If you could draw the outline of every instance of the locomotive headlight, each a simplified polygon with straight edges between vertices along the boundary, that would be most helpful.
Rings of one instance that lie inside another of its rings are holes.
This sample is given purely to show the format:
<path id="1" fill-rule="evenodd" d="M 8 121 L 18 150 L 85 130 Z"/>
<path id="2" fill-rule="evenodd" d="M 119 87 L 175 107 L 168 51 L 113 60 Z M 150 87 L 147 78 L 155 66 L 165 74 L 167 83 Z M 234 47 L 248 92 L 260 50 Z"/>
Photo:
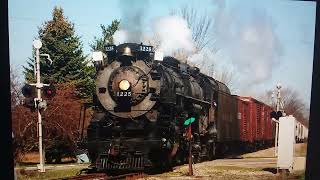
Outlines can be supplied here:
<path id="1" fill-rule="evenodd" d="M 124 91 L 128 90 L 130 86 L 130 84 L 128 80 L 121 80 L 119 84 L 119 88 Z"/>

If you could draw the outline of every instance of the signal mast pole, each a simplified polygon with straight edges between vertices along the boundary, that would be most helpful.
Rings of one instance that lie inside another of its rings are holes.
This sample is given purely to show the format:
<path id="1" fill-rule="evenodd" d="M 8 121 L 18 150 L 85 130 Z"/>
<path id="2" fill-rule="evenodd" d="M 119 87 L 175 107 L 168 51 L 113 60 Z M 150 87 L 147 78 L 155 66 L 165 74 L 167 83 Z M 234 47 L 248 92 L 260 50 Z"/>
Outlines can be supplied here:
<path id="1" fill-rule="evenodd" d="M 281 103 L 281 88 L 282 88 L 280 83 L 278 83 L 276 87 L 277 89 L 277 95 L 276 108 L 276 112 L 279 112 L 281 110 L 282 112 Z M 275 142 L 275 146 L 274 155 L 277 156 L 278 141 L 279 127 L 279 121 L 275 121 L 276 123 L 276 129 Z"/>
<path id="2" fill-rule="evenodd" d="M 38 123 L 39 147 L 39 153 L 40 163 L 38 167 L 38 168 L 40 171 L 41 172 L 45 172 L 43 151 L 42 142 L 42 120 L 41 109 L 45 109 L 44 110 L 47 108 L 47 104 L 45 100 L 42 99 L 41 94 L 41 89 L 45 86 L 50 86 L 49 84 L 45 84 L 41 83 L 40 72 L 40 56 L 45 56 L 50 62 L 51 65 L 52 63 L 52 61 L 49 54 L 40 54 L 39 50 L 42 46 L 42 44 L 40 40 L 34 40 L 33 42 L 33 46 L 36 50 L 36 63 L 35 61 L 36 68 L 33 70 L 35 70 L 36 80 L 37 80 L 36 84 L 29 84 L 37 87 L 37 98 L 34 98 L 35 105 L 37 109 L 38 115 Z M 52 96 L 52 90 L 50 89 L 49 89 L 51 93 Z"/>
<path id="3" fill-rule="evenodd" d="M 35 101 L 36 102 L 40 102 L 42 101 L 41 94 L 41 89 L 43 86 L 42 82 L 41 84 L 40 71 L 40 54 L 39 50 L 42 46 L 42 44 L 40 40 L 34 40 L 33 43 L 33 45 L 36 50 L 36 77 L 37 81 L 36 83 L 37 93 L 37 97 Z M 42 117 L 39 106 L 37 109 L 38 115 L 38 127 L 39 145 L 39 149 L 40 163 L 38 167 L 38 168 L 40 171 L 41 172 L 45 172 L 44 161 L 43 153 L 42 140 Z"/>

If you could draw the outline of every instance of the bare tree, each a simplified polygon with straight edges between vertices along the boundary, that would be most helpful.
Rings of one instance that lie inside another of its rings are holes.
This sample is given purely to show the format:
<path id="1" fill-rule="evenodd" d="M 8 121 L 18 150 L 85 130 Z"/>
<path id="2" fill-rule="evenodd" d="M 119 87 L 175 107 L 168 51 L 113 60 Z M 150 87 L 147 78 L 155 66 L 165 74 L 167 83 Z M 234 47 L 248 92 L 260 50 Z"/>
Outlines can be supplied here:
<path id="1" fill-rule="evenodd" d="M 171 14 L 174 15 L 181 16 L 187 22 L 188 26 L 192 33 L 192 38 L 196 46 L 194 52 L 190 55 L 198 54 L 202 54 L 202 59 L 198 59 L 198 62 L 189 63 L 194 65 L 200 68 L 203 73 L 216 79 L 221 82 L 225 84 L 229 87 L 231 91 L 236 91 L 236 74 L 232 69 L 228 68 L 218 69 L 215 63 L 212 61 L 213 57 L 219 50 L 215 45 L 215 40 L 213 34 L 211 34 L 213 27 L 212 19 L 209 14 L 205 10 L 204 12 L 200 12 L 193 7 L 187 6 L 189 5 L 185 5 L 178 9 L 172 10 Z M 188 55 L 184 54 L 180 52 L 178 52 L 173 55 L 176 57 L 188 58 Z M 209 50 L 210 54 L 205 53 L 203 49 Z"/>
<path id="2" fill-rule="evenodd" d="M 287 113 L 292 114 L 296 114 L 297 112 L 301 112 L 305 110 L 306 108 L 305 104 L 303 102 L 299 97 L 299 94 L 294 90 L 288 88 L 284 88 L 286 89 L 281 90 L 281 96 L 284 104 L 284 108 Z"/>
<path id="3" fill-rule="evenodd" d="M 275 104 L 276 106 L 274 99 L 273 101 L 274 91 L 272 90 L 268 90 L 266 91 L 259 96 L 258 99 L 268 105 L 274 108 L 275 108 Z"/>
<path id="4" fill-rule="evenodd" d="M 64 84 L 56 84 L 57 90 L 57 95 L 50 100 L 47 100 L 48 104 L 48 108 L 43 114 L 43 125 L 44 143 L 46 151 L 46 160 L 50 161 L 55 160 L 55 162 L 59 162 L 64 157 L 74 157 L 74 155 L 76 144 L 79 139 L 79 125 L 80 111 L 83 101 L 75 94 L 75 85 L 66 83 Z M 31 111 L 20 103 L 12 108 L 12 124 L 15 137 L 14 139 L 15 143 L 15 158 L 17 162 L 21 161 L 26 153 L 34 151 L 37 151 L 38 144 L 37 131 L 37 113 Z M 86 115 L 85 127 L 88 125 L 92 110 L 91 112 L 90 108 Z"/>
<path id="5" fill-rule="evenodd" d="M 189 29 L 191 30 L 193 42 L 194 42 L 195 46 L 194 50 L 192 52 L 188 52 L 182 49 L 177 50 L 172 53 L 172 56 L 178 59 L 191 65 L 199 67 L 202 73 L 212 77 L 225 84 L 229 87 L 231 91 L 236 90 L 236 73 L 232 69 L 228 68 L 215 68 L 217 67 L 213 60 L 214 58 L 213 56 L 217 53 L 219 49 L 215 47 L 215 41 L 211 33 L 213 28 L 212 18 L 210 16 L 206 11 L 200 13 L 196 8 L 186 5 L 176 9 L 172 9 L 171 15 L 179 16 L 183 18 L 187 23 Z M 162 41 L 156 35 L 146 41 L 155 47 L 153 49 L 158 49 Z M 193 55 L 201 57 L 196 60 L 192 60 Z"/>
<path id="6" fill-rule="evenodd" d="M 161 45 L 161 41 L 158 35 L 156 34 L 155 34 L 151 37 L 147 37 L 144 39 L 148 42 L 146 43 L 152 45 L 154 50 L 158 50 L 159 49 Z"/>
<path id="7" fill-rule="evenodd" d="M 299 121 L 305 124 L 308 124 L 308 119 L 309 109 L 305 103 L 304 103 L 299 94 L 296 90 L 289 88 L 285 88 L 281 89 L 281 95 L 284 107 L 285 114 L 292 115 Z M 276 109 L 276 104 L 275 102 L 276 94 L 274 90 L 267 90 L 264 95 L 260 96 L 260 99 L 264 102 L 270 105 L 275 109 Z M 269 100 L 274 99 L 272 102 Z M 273 98 L 271 97 L 274 96 Z"/>
<path id="8" fill-rule="evenodd" d="M 198 61 L 192 63 L 190 62 L 191 65 L 196 66 L 199 68 L 200 68 L 201 72 L 223 83 L 229 88 L 231 92 L 234 92 L 238 90 L 237 86 L 236 86 L 238 83 L 237 75 L 234 71 L 233 69 L 227 67 L 225 68 L 217 68 L 215 63 L 212 61 L 208 61 L 209 58 L 207 54 L 203 53 L 203 59 L 201 59 Z"/>
<path id="9" fill-rule="evenodd" d="M 174 15 L 181 16 L 187 22 L 188 26 L 192 33 L 192 37 L 195 43 L 196 47 L 194 53 L 198 53 L 199 52 L 204 48 L 209 46 L 212 45 L 213 39 L 210 33 L 210 31 L 212 27 L 212 17 L 211 19 L 207 12 L 202 12 L 202 14 L 193 7 L 189 7 L 188 5 L 183 5 L 180 9 L 174 10 L 172 10 L 171 14 Z M 209 48 L 213 50 L 213 48 L 209 47 Z"/>
<path id="10" fill-rule="evenodd" d="M 235 86 L 236 82 L 235 84 L 236 79 L 235 78 L 235 74 L 233 70 L 229 69 L 225 68 L 227 69 L 224 69 L 218 72 L 216 76 L 216 79 L 228 86 L 231 92 L 235 91 L 236 90 L 238 89 Z"/>
<path id="11" fill-rule="evenodd" d="M 17 68 L 13 65 L 11 65 L 10 74 L 10 81 L 11 101 L 12 123 L 14 137 L 13 141 L 14 147 L 14 156 L 15 162 L 20 162 L 23 158 L 26 152 L 34 151 L 37 146 L 37 119 L 35 113 L 31 113 L 30 110 L 23 106 L 24 97 L 23 97 L 21 89 L 23 85 L 23 81 L 19 77 Z"/>
<path id="12" fill-rule="evenodd" d="M 22 81 L 20 80 L 19 79 L 17 68 L 12 65 L 11 64 L 10 73 L 10 82 L 11 100 L 11 108 L 12 108 L 22 103 L 23 98 L 21 90 L 22 85 Z"/>

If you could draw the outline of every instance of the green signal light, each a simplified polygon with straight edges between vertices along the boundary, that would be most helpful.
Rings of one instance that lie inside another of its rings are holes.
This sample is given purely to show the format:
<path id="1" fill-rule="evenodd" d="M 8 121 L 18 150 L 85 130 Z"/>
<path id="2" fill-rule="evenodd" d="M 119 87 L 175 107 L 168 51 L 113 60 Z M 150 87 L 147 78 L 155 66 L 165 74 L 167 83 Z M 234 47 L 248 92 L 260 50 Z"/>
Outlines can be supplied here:
<path id="1" fill-rule="evenodd" d="M 184 125 L 187 126 L 195 121 L 195 118 L 193 117 L 189 118 L 188 119 L 184 121 Z"/>

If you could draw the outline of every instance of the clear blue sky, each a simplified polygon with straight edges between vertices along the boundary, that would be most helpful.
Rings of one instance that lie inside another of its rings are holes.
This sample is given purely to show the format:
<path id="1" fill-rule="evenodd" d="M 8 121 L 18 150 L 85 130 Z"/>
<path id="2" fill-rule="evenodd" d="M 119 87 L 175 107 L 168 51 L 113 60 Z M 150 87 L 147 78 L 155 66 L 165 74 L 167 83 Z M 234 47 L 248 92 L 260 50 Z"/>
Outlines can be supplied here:
<path id="1" fill-rule="evenodd" d="M 257 90 L 261 91 L 272 88 L 279 80 L 284 85 L 295 89 L 299 92 L 306 102 L 309 104 L 311 84 L 313 53 L 315 17 L 315 2 L 304 2 L 280 0 L 203 0 L 199 3 L 198 1 L 180 0 L 172 0 L 150 1 L 139 0 L 139 2 L 147 4 L 147 10 L 144 14 L 144 23 L 147 31 L 150 27 L 151 21 L 157 17 L 165 16 L 169 15 L 170 11 L 186 4 L 193 6 L 198 9 L 205 10 L 212 14 L 212 18 L 216 18 L 215 13 L 221 9 L 218 4 L 225 3 L 224 11 L 231 15 L 230 25 L 244 24 L 256 15 L 253 11 L 263 11 L 262 16 L 267 17 L 267 21 L 270 25 L 274 34 L 278 39 L 278 43 L 281 47 L 281 52 L 274 57 L 275 64 L 269 79 L 252 90 Z M 102 24 L 108 25 L 113 19 L 121 19 L 121 11 L 118 1 L 114 0 L 104 0 L 86 1 L 66 0 L 68 1 L 56 0 L 47 1 L 39 0 L 30 0 L 26 1 L 12 0 L 9 3 L 9 22 L 10 54 L 11 64 L 17 68 L 21 72 L 21 66 L 26 64 L 27 57 L 31 57 L 32 47 L 32 41 L 37 35 L 38 28 L 47 20 L 51 18 L 52 10 L 54 6 L 61 6 L 64 10 L 65 15 L 75 24 L 76 33 L 80 36 L 83 43 L 84 51 L 87 55 L 90 53 L 89 43 L 93 41 L 94 36 L 98 36 L 101 34 L 99 25 Z M 217 44 L 221 50 L 221 60 L 227 61 L 228 57 L 233 59 L 231 62 L 237 63 L 232 56 L 232 45 L 229 41 L 222 44 Z"/>

